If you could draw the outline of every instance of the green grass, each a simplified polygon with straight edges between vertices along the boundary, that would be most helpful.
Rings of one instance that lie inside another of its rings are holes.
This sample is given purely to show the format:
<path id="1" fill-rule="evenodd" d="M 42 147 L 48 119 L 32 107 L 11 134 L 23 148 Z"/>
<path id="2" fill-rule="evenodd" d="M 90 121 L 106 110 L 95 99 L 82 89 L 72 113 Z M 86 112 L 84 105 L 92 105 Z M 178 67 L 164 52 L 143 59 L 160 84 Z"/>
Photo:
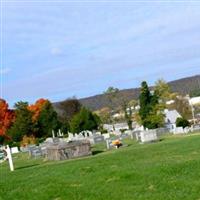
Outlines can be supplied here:
<path id="1" fill-rule="evenodd" d="M 28 159 L 27 154 L 21 154 L 15 155 L 14 161 L 16 170 L 10 173 L 7 163 L 1 164 L 0 169 L 1 174 L 0 179 L 0 200 L 30 200 L 28 199 L 46 200 L 112 200 L 116 199 L 123 200 L 196 200 L 200 199 L 200 135 L 196 134 L 191 136 L 175 136 L 167 137 L 160 142 L 142 145 L 130 140 L 125 141 L 129 146 L 116 150 L 105 151 L 105 145 L 101 144 L 95 146 L 93 150 L 96 154 L 90 157 L 73 160 L 54 162 L 49 162 L 42 159 Z"/>

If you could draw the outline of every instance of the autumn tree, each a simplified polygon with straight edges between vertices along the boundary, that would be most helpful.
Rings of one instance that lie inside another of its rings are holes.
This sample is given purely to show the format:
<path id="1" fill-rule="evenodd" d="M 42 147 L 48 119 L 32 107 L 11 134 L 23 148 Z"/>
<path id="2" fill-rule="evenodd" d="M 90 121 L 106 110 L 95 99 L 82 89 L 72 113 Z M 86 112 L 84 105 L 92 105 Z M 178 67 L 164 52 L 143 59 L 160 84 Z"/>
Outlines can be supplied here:
<path id="1" fill-rule="evenodd" d="M 171 91 L 169 86 L 163 79 L 159 79 L 155 84 L 154 91 L 159 97 L 159 99 L 163 102 L 165 102 L 171 99 Z"/>
<path id="2" fill-rule="evenodd" d="M 111 120 L 111 116 L 110 112 L 111 114 L 111 109 L 108 107 L 104 107 L 99 110 L 95 111 L 95 112 L 100 118 L 103 124 L 104 123 L 111 123 L 112 122 Z"/>
<path id="3" fill-rule="evenodd" d="M 14 122 L 15 118 L 15 115 L 13 110 L 9 109 L 9 107 L 5 100 L 1 99 L 0 100 L 0 143 L 3 143 L 4 139 L 9 139 L 9 135 L 8 137 L 7 133 L 8 130 Z"/>
<path id="4" fill-rule="evenodd" d="M 174 98 L 174 103 L 170 105 L 168 105 L 168 107 L 170 110 L 174 109 L 178 111 L 183 118 L 188 119 L 192 119 L 192 112 L 191 107 L 189 103 L 188 99 L 180 95 L 178 96 L 176 96 L 175 100 Z"/>
<path id="5" fill-rule="evenodd" d="M 28 108 L 32 113 L 33 114 L 32 117 L 33 122 L 36 122 L 38 119 L 40 115 L 42 108 L 46 105 L 44 104 L 48 103 L 48 100 L 42 98 L 38 100 L 35 102 L 36 103 L 29 106 L 28 107 Z"/>

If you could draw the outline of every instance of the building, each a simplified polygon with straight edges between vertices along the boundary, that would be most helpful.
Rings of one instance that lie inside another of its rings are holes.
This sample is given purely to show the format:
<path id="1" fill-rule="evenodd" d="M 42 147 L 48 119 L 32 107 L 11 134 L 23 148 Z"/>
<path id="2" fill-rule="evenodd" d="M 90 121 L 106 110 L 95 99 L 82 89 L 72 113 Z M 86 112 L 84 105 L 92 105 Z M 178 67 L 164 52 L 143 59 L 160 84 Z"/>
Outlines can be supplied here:
<path id="1" fill-rule="evenodd" d="M 177 118 L 181 117 L 181 115 L 175 110 L 171 110 L 165 109 L 164 113 L 165 115 L 165 126 L 170 129 L 172 129 L 176 128 L 176 122 Z"/>
<path id="2" fill-rule="evenodd" d="M 190 105 L 193 105 L 200 104 L 200 97 L 192 97 L 194 98 L 190 98 L 189 101 Z"/>

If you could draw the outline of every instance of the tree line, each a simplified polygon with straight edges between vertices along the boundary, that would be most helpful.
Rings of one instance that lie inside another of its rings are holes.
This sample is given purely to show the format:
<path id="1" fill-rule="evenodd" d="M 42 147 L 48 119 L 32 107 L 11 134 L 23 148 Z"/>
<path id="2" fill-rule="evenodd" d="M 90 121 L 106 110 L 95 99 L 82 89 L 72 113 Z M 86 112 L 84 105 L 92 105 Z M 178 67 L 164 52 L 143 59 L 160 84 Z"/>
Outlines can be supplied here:
<path id="1" fill-rule="evenodd" d="M 74 133 L 78 133 L 83 130 L 94 130 L 99 128 L 100 122 L 100 118 L 89 110 L 81 105 L 77 99 L 70 99 L 66 101 L 62 104 L 63 112 L 61 115 L 58 115 L 50 101 L 46 99 L 41 99 L 37 100 L 34 104 L 30 105 L 26 102 L 21 101 L 16 103 L 14 106 L 14 109 L 9 109 L 8 103 L 4 100 L 0 98 L 0 143 L 8 141 L 19 142 L 24 139 L 31 138 L 44 138 L 52 136 L 52 131 L 53 129 L 56 133 L 59 129 L 63 132 L 67 134 L 69 131 Z"/>

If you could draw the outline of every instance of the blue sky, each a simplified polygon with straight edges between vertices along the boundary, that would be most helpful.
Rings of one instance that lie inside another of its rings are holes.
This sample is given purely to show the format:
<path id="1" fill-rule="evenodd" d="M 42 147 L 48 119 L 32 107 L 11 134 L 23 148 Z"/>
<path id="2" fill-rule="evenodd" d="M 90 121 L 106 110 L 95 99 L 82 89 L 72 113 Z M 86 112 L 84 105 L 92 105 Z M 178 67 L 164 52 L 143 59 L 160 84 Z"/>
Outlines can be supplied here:
<path id="1" fill-rule="evenodd" d="M 106 2 L 84 2 L 86 3 L 63 1 L 64 2 L 30 1 L 14 1 L 8 0 L 3 2 L 2 13 L 3 19 L 2 30 L 3 38 L 2 47 L 3 69 L 1 72 L 3 79 L 3 96 L 12 106 L 14 102 L 21 100 L 32 102 L 41 97 L 50 99 L 52 101 L 59 101 L 75 95 L 79 98 L 93 95 L 101 93 L 109 86 L 117 87 L 121 89 L 126 88 L 138 87 L 144 79 L 151 85 L 159 78 L 163 78 L 168 81 L 188 76 L 199 74 L 200 70 L 200 2 L 195 1 L 181 2 L 148 1 L 148 3 L 144 1 L 139 3 L 135 1 L 122 3 L 114 1 Z"/>

